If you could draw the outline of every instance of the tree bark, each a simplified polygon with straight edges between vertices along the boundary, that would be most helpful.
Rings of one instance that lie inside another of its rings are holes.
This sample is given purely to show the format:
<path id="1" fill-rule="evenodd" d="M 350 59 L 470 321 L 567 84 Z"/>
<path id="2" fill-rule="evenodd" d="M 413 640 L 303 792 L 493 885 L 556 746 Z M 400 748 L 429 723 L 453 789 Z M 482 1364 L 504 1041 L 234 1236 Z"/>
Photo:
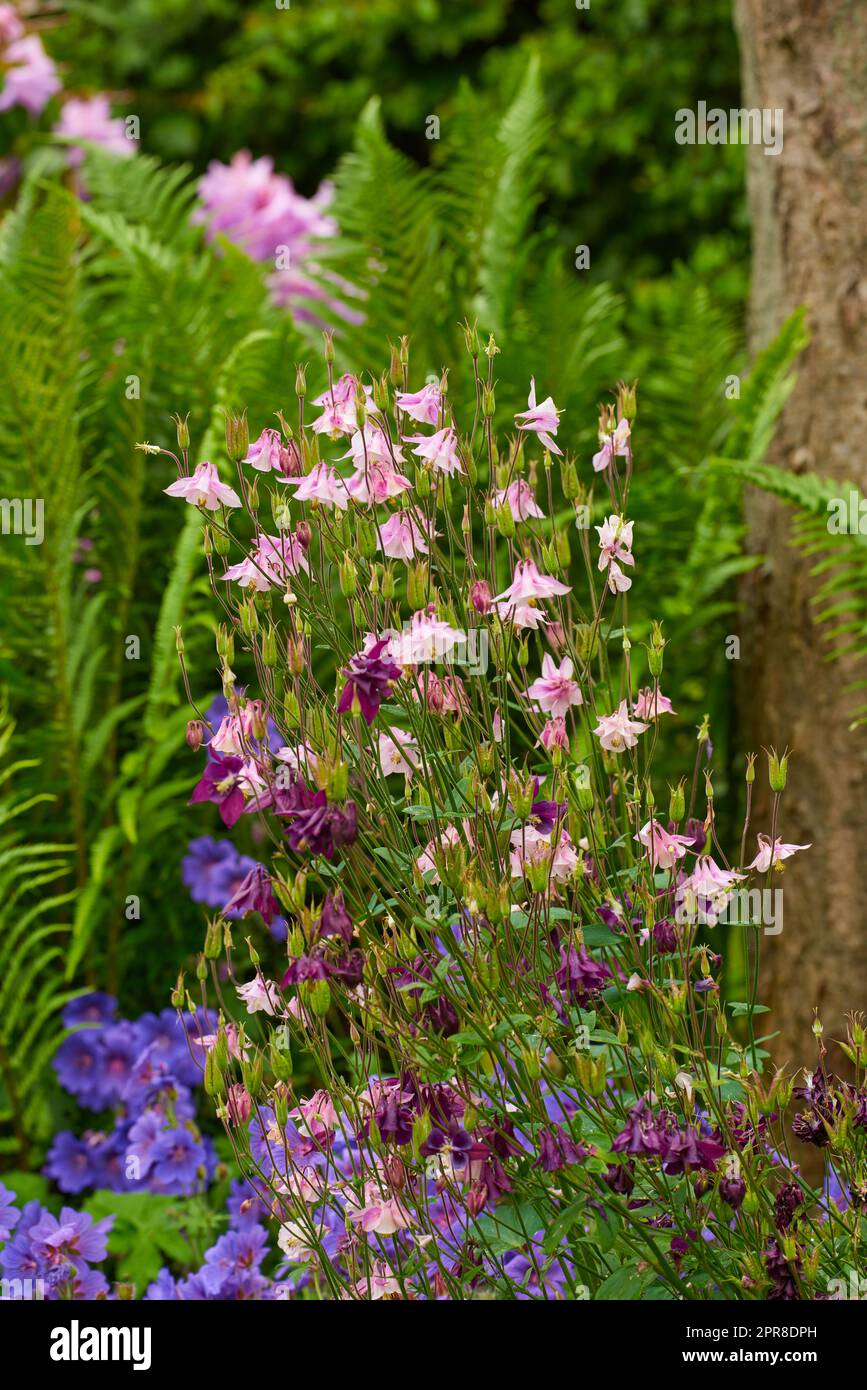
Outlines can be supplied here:
<path id="1" fill-rule="evenodd" d="M 813 471 L 867 489 L 867 322 L 867 7 L 847 0 L 735 0 L 735 19 L 741 46 L 744 106 L 784 110 L 783 150 L 774 158 L 755 145 L 747 150 L 747 188 L 754 242 L 749 328 L 751 350 L 762 348 L 797 305 L 807 305 L 811 342 L 798 366 L 800 379 L 785 409 L 768 461 L 793 472 Z M 818 1008 L 827 1040 L 844 1035 L 844 1013 L 867 1004 L 867 894 L 861 876 L 867 866 L 867 732 L 848 729 L 853 709 L 865 692 L 846 693 L 846 682 L 866 674 L 847 660 L 828 662 L 829 643 L 814 620 L 809 562 L 789 544 L 790 512 L 783 503 L 750 490 L 746 501 L 750 548 L 768 558 L 743 584 L 739 714 L 745 747 L 788 745 L 793 752 L 778 834 L 784 841 L 813 844 L 811 850 L 790 860 L 783 876 L 783 932 L 762 940 L 762 988 L 771 1029 L 779 1029 L 773 1060 L 795 1067 L 814 1063 L 813 1010 Z M 770 833 L 767 779 L 758 764 L 753 829 Z"/>

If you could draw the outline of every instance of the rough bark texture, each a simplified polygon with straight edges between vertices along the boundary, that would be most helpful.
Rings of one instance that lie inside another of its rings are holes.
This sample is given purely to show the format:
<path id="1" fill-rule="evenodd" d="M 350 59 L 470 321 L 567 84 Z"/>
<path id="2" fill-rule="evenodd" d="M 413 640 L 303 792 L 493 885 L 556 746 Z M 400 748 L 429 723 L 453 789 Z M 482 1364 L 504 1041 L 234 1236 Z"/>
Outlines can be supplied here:
<path id="1" fill-rule="evenodd" d="M 752 349 L 762 347 L 799 303 L 807 306 L 812 341 L 799 364 L 799 381 L 787 406 L 768 461 L 794 472 L 812 471 L 867 487 L 867 259 L 867 4 L 855 0 L 734 0 L 741 47 L 745 107 L 784 109 L 784 148 L 776 158 L 753 146 L 748 151 L 748 196 L 755 243 L 749 329 Z M 814 1006 L 819 1009 L 827 1039 L 841 1035 L 844 1012 L 867 1005 L 867 731 L 847 728 L 856 697 L 842 689 L 855 674 L 851 664 L 826 662 L 828 644 L 812 619 L 810 598 L 815 589 L 804 559 L 790 547 L 787 506 L 751 491 L 747 499 L 751 548 L 768 556 L 767 563 L 744 583 L 740 708 L 742 733 L 748 747 L 788 744 L 794 754 L 782 807 L 781 838 L 814 846 L 785 869 L 784 932 L 762 941 L 764 997 L 772 1007 L 771 1026 L 782 1031 L 774 1047 L 776 1061 L 802 1065 L 815 1057 L 810 1031 Z M 769 830 L 767 793 L 757 796 L 753 830 Z M 763 769 L 757 776 L 756 791 L 767 786 Z"/>

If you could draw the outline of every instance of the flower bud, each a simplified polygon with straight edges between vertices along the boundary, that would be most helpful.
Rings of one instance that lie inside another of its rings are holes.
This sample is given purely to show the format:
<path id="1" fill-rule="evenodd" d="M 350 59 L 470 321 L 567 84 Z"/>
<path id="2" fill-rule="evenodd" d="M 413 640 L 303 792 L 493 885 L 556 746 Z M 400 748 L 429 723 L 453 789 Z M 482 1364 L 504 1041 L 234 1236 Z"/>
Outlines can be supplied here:
<path id="1" fill-rule="evenodd" d="M 490 586 L 486 580 L 475 580 L 471 586 L 470 591 L 470 602 L 474 610 L 483 616 L 491 611 L 493 604 L 493 598 Z"/>
<path id="2" fill-rule="evenodd" d="M 205 959 L 213 960 L 218 959 L 222 951 L 222 923 L 218 916 L 207 924 L 204 949 Z"/>
<path id="3" fill-rule="evenodd" d="M 296 364 L 295 393 L 301 399 L 305 398 L 307 394 L 306 371 L 304 364 Z"/>
<path id="4" fill-rule="evenodd" d="M 778 756 L 774 748 L 767 750 L 769 783 L 773 792 L 780 793 L 785 790 L 787 780 L 788 758 L 788 751 L 784 752 L 783 756 Z"/>
<path id="5" fill-rule="evenodd" d="M 181 450 L 189 449 L 190 445 L 190 438 L 188 422 L 189 420 L 189 415 L 182 418 L 177 413 L 174 417 L 176 425 L 177 446 Z"/>
<path id="6" fill-rule="evenodd" d="M 355 594 L 357 583 L 357 572 L 356 567 L 350 555 L 346 554 L 340 566 L 339 573 L 341 594 L 345 597 L 350 597 Z"/>
<path id="7" fill-rule="evenodd" d="M 202 746 L 204 731 L 204 726 L 201 720 L 188 720 L 186 730 L 186 740 L 187 744 L 193 752 L 197 752 Z"/>
<path id="8" fill-rule="evenodd" d="M 224 1088 L 224 1077 L 217 1056 L 216 1048 L 212 1048 L 208 1052 L 206 1057 L 204 1075 L 204 1087 L 206 1094 L 212 1097 L 220 1096 Z"/>
<path id="9" fill-rule="evenodd" d="M 272 668 L 276 665 L 277 653 L 276 633 L 272 624 L 269 624 L 267 628 L 263 631 L 261 638 L 261 656 L 263 663 L 266 667 Z"/>
<path id="10" fill-rule="evenodd" d="M 675 786 L 670 788 L 669 819 L 678 824 L 685 814 L 685 793 L 684 788 L 685 784 L 683 779 Z"/>
<path id="11" fill-rule="evenodd" d="M 249 448 L 249 429 L 246 414 L 246 410 L 239 415 L 232 413 L 227 413 L 225 419 L 225 428 L 226 450 L 229 458 L 234 461 L 239 462 L 245 458 Z"/>
<path id="12" fill-rule="evenodd" d="M 308 985 L 307 996 L 307 1001 L 315 1017 L 324 1018 L 327 1014 L 331 1005 L 331 991 L 328 981 L 324 979 L 318 979 Z"/>

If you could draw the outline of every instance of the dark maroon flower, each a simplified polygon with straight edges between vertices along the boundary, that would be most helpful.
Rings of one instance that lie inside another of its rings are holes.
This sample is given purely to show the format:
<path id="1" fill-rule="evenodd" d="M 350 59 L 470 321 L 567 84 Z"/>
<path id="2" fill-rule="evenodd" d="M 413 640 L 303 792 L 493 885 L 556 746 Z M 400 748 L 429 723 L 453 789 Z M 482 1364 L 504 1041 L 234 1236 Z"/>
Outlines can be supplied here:
<path id="1" fill-rule="evenodd" d="M 647 1101 L 641 1098 L 635 1105 L 630 1113 L 625 1127 L 615 1138 L 612 1144 L 612 1151 L 616 1153 L 627 1153 L 636 1157 L 657 1157 L 663 1150 L 666 1136 L 660 1133 L 657 1122 Z"/>
<path id="2" fill-rule="evenodd" d="M 677 936 L 673 924 L 667 919 L 662 919 L 654 924 L 653 931 L 653 937 L 656 948 L 661 954 L 671 954 L 677 950 Z"/>
<path id="3" fill-rule="evenodd" d="M 576 1003 L 583 1008 L 593 996 L 601 992 L 613 973 L 605 963 L 594 960 L 583 945 L 578 951 L 572 943 L 561 948 L 559 969 L 555 972 L 555 980 L 560 991 L 571 1003 Z"/>
<path id="4" fill-rule="evenodd" d="M 774 1210 L 774 1219 L 778 1230 L 786 1233 L 792 1224 L 797 1209 L 805 1204 L 801 1187 L 795 1182 L 788 1182 L 781 1187 L 775 1199 Z"/>
<path id="5" fill-rule="evenodd" d="M 800 1262 L 796 1260 L 792 1266 L 787 1261 L 775 1241 L 770 1240 L 765 1251 L 765 1261 L 766 1271 L 773 1284 L 767 1295 L 769 1301 L 795 1301 L 801 1298 L 796 1277 L 800 1272 Z"/>
<path id="6" fill-rule="evenodd" d="M 268 926 L 279 913 L 280 909 L 271 887 L 271 878 L 264 866 L 256 864 L 247 874 L 223 909 L 224 914 L 234 912 L 242 916 L 254 911 L 259 913 Z"/>
<path id="7" fill-rule="evenodd" d="M 635 1186 L 634 1171 L 634 1165 L 630 1162 L 609 1164 L 604 1175 L 604 1181 L 610 1190 L 620 1195 L 627 1196 L 631 1193 Z"/>
<path id="8" fill-rule="evenodd" d="M 215 756 L 206 766 L 204 773 L 193 791 L 189 804 L 212 802 L 217 805 L 222 819 L 227 828 L 233 827 L 244 811 L 245 799 L 240 783 L 241 774 L 244 766 L 242 758 L 233 756 Z"/>
<path id="9" fill-rule="evenodd" d="M 742 1177 L 723 1177 L 720 1182 L 719 1187 L 720 1196 L 733 1210 L 737 1210 L 741 1205 L 746 1194 L 746 1184 Z"/>
<path id="10" fill-rule="evenodd" d="M 719 1161 L 726 1152 L 725 1146 L 711 1138 L 704 1138 L 693 1127 L 689 1127 L 668 1137 L 663 1160 L 663 1171 L 670 1175 L 692 1171 L 696 1169 L 708 1172 L 714 1172 Z"/>
<path id="11" fill-rule="evenodd" d="M 354 801 L 347 801 L 342 807 L 329 803 L 325 791 L 319 791 L 314 794 L 310 807 L 292 813 L 281 810 L 279 814 L 288 814 L 292 816 L 291 822 L 286 832 L 286 838 L 293 851 L 324 855 L 328 859 L 333 858 L 337 848 L 353 843 L 357 835 L 357 813 Z"/>
<path id="12" fill-rule="evenodd" d="M 543 1129 L 539 1137 L 539 1156 L 534 1165 L 541 1168 L 546 1172 L 554 1172 L 566 1165 L 580 1163 L 591 1154 L 591 1150 L 574 1142 L 561 1126 L 555 1125 L 550 1129 Z"/>
<path id="13" fill-rule="evenodd" d="M 372 725 L 383 699 L 390 693 L 392 683 L 401 677 L 401 670 L 390 657 L 382 655 L 390 639 L 384 638 L 376 642 L 366 651 L 353 656 L 348 666 L 342 669 L 342 674 L 348 679 L 337 706 L 338 713 L 345 713 L 351 710 L 356 700 L 367 725 Z"/>
<path id="14" fill-rule="evenodd" d="M 326 895 L 318 924 L 318 936 L 324 938 L 338 936 L 345 942 L 347 946 L 351 943 L 353 934 L 353 924 L 344 905 L 343 893 L 338 893 Z"/>
<path id="15" fill-rule="evenodd" d="M 285 989 L 288 984 L 297 984 L 308 981 L 328 980 L 330 972 L 327 963 L 320 957 L 312 955 L 302 955 L 291 960 L 281 982 L 281 989 Z"/>

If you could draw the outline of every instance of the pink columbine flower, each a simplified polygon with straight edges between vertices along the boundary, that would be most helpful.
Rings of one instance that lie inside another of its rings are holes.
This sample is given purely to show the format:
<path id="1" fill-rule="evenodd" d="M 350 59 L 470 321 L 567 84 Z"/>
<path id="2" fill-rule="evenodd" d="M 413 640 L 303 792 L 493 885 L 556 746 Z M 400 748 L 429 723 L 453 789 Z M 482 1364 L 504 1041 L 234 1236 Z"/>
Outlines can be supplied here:
<path id="1" fill-rule="evenodd" d="M 544 518 L 544 513 L 537 503 L 532 489 L 527 481 L 523 479 L 517 479 L 505 489 L 495 492 L 492 498 L 493 505 L 497 508 L 507 504 L 516 522 L 522 522 L 530 518 Z"/>
<path id="2" fill-rule="evenodd" d="M 761 873 L 767 872 L 773 865 L 781 870 L 782 862 L 798 852 L 810 848 L 811 844 L 802 845 L 785 843 L 778 838 L 774 842 L 772 850 L 770 838 L 762 833 L 757 835 L 759 851 L 754 860 L 746 868 L 754 869 Z"/>
<path id="3" fill-rule="evenodd" d="M 390 1236 L 413 1225 L 413 1218 L 397 1197 L 393 1196 L 389 1197 L 383 1195 L 376 1180 L 365 1183 L 363 1205 L 347 1212 L 348 1218 L 353 1224 L 359 1225 L 365 1233 L 375 1233 L 381 1236 Z"/>
<path id="4" fill-rule="evenodd" d="M 334 506 L 342 510 L 348 509 L 348 497 L 347 486 L 343 479 L 339 478 L 333 464 L 322 462 L 313 466 L 309 473 L 299 478 L 293 477 L 284 479 L 287 486 L 296 487 L 295 498 L 299 501 L 317 502 L 325 506 Z"/>
<path id="5" fill-rule="evenodd" d="M 398 409 L 420 423 L 424 424 L 437 425 L 440 419 L 442 400 L 439 384 L 431 383 L 415 393 L 397 392 L 395 398 Z"/>
<path id="6" fill-rule="evenodd" d="M 537 741 L 537 745 L 542 747 L 549 752 L 556 748 L 566 750 L 569 746 L 569 739 L 564 717 L 556 717 L 546 722 Z"/>
<path id="7" fill-rule="evenodd" d="M 693 843 L 693 837 L 669 833 L 656 819 L 650 819 L 634 837 L 647 849 L 652 868 L 666 870 L 671 868 L 686 854 L 688 849 Z"/>
<path id="8" fill-rule="evenodd" d="M 356 399 L 359 382 L 355 376 L 347 373 L 340 377 L 334 384 L 333 389 L 328 389 L 315 399 L 313 404 L 323 407 L 323 414 L 311 423 L 314 433 L 326 433 L 332 438 L 351 434 L 357 430 L 357 412 Z M 369 400 L 372 396 L 372 386 L 363 385 L 364 396 Z"/>
<path id="9" fill-rule="evenodd" d="M 315 751 L 306 743 L 300 743 L 294 746 L 285 746 L 279 749 L 275 755 L 276 759 L 284 764 L 287 769 L 292 773 L 314 778 L 318 766 L 319 758 Z M 284 785 L 288 785 L 285 771 L 283 771 Z M 278 783 L 282 773 L 278 772 Z"/>
<path id="10" fill-rule="evenodd" d="M 379 757 L 381 770 L 385 776 L 397 774 L 402 775 L 409 781 L 418 767 L 418 747 L 411 733 L 395 728 L 386 733 L 382 731 L 379 735 Z"/>
<path id="11" fill-rule="evenodd" d="M 215 511 L 221 506 L 239 508 L 242 504 L 236 492 L 230 487 L 220 481 L 216 466 L 209 462 L 204 462 L 199 464 L 192 475 L 180 478 L 163 490 L 167 495 L 182 497 L 191 505 L 201 506 L 210 511 Z"/>
<path id="12" fill-rule="evenodd" d="M 432 537 L 426 530 L 427 524 L 422 514 L 416 509 L 398 511 L 379 529 L 377 545 L 388 557 L 409 563 L 418 554 L 429 554 L 427 541 Z"/>
<path id="13" fill-rule="evenodd" d="M 533 561 L 529 559 L 517 561 L 512 582 L 501 594 L 497 595 L 495 601 L 512 605 L 523 605 L 532 600 L 546 599 L 567 594 L 571 591 L 571 587 L 549 576 L 542 575 Z"/>
<path id="14" fill-rule="evenodd" d="M 506 602 L 496 602 L 493 609 L 502 620 L 510 622 L 515 628 L 522 629 L 537 630 L 549 622 L 543 611 L 532 601 L 514 604 Z"/>
<path id="15" fill-rule="evenodd" d="M 261 1011 L 273 1017 L 275 1011 L 275 1006 L 279 1004 L 279 997 L 276 984 L 272 981 L 265 980 L 262 976 L 257 974 L 255 978 L 246 984 L 236 987 L 236 992 L 244 1005 L 247 1013 L 252 1014 Z"/>
<path id="16" fill-rule="evenodd" d="M 628 420 L 622 419 L 613 431 L 600 438 L 601 447 L 592 460 L 594 471 L 601 472 L 614 462 L 616 456 L 628 456 L 630 452 L 630 425 Z"/>
<path id="17" fill-rule="evenodd" d="M 288 576 L 302 570 L 309 573 L 309 564 L 303 547 L 295 535 L 273 536 L 262 534 L 255 550 L 246 559 L 228 568 L 222 577 L 224 581 L 237 581 L 242 588 L 251 587 L 260 592 L 268 591 L 273 584 L 284 585 Z"/>
<path id="18" fill-rule="evenodd" d="M 359 472 L 376 460 L 391 465 L 404 463 L 404 456 L 400 447 L 393 444 L 382 427 L 367 420 L 362 431 L 356 430 L 351 437 L 349 450 L 341 458 L 351 458 L 355 470 Z"/>
<path id="19" fill-rule="evenodd" d="M 22 106 L 32 115 L 38 115 L 53 95 L 62 88 L 54 63 L 46 52 L 40 39 L 35 33 L 15 38 L 6 48 L 2 56 L 3 74 L 3 85 L 0 94 L 0 113 L 16 105 Z"/>
<path id="20" fill-rule="evenodd" d="M 122 118 L 112 118 L 109 100 L 103 93 L 84 99 L 73 98 L 64 103 L 59 120 L 54 128 L 56 134 L 100 146 L 118 157 L 129 157 L 135 152 L 134 142 L 127 137 L 125 124 Z M 84 162 L 85 149 L 72 145 L 68 155 L 70 167 L 76 168 Z"/>
<path id="21" fill-rule="evenodd" d="M 583 699 L 579 685 L 572 679 L 573 671 L 573 663 L 568 657 L 563 659 L 558 668 L 550 654 L 544 654 L 542 662 L 542 675 L 525 692 L 528 698 L 538 705 L 541 710 L 556 717 L 564 717 L 572 705 L 581 705 Z"/>
<path id="22" fill-rule="evenodd" d="M 640 690 L 634 706 L 634 712 L 637 718 L 645 720 L 655 720 L 663 714 L 676 714 L 669 699 L 663 695 L 660 690 L 648 687 Z"/>
<path id="23" fill-rule="evenodd" d="M 261 472 L 274 471 L 287 476 L 292 471 L 289 465 L 290 454 L 286 447 L 281 433 L 276 429 L 268 427 L 262 430 L 258 438 L 249 445 L 248 451 L 243 461 Z"/>
<path id="24" fill-rule="evenodd" d="M 633 534 L 634 522 L 628 521 L 622 516 L 610 515 L 602 525 L 595 528 L 599 535 L 600 554 L 597 568 L 601 570 L 614 561 L 634 565 L 634 558 L 631 553 L 633 542 Z"/>
<path id="25" fill-rule="evenodd" d="M 734 871 L 721 869 L 710 856 L 702 856 L 697 859 L 693 872 L 678 884 L 678 912 L 681 917 L 685 916 L 688 921 L 700 912 L 703 919 L 712 925 L 716 925 L 716 917 L 725 907 L 731 896 L 733 885 L 744 879 L 745 875 Z M 695 911 L 689 911 L 690 905 Z M 694 900 L 691 905 L 690 898 Z"/>
<path id="26" fill-rule="evenodd" d="M 366 466 L 356 470 L 346 484 L 347 493 L 360 503 L 370 505 L 384 502 L 412 488 L 412 481 L 397 471 L 390 459 L 376 459 L 369 460 Z"/>
<path id="27" fill-rule="evenodd" d="M 535 379 L 532 377 L 528 401 L 528 411 L 517 413 L 515 420 L 524 422 L 517 424 L 518 431 L 527 431 L 535 433 L 542 444 L 552 453 L 562 456 L 562 451 L 552 437 L 558 430 L 560 412 L 555 406 L 550 396 L 537 405 L 536 396 Z"/>
<path id="28" fill-rule="evenodd" d="M 625 749 L 635 747 L 637 743 L 637 736 L 648 729 L 649 724 L 629 718 L 626 700 L 622 700 L 616 712 L 606 716 L 601 716 L 593 733 L 599 737 L 601 746 L 608 751 L 621 754 Z"/>
<path id="29" fill-rule="evenodd" d="M 580 864 L 579 856 L 566 830 L 559 825 L 555 831 L 543 834 L 531 825 L 526 824 L 513 831 L 510 837 L 510 860 L 512 877 L 522 877 L 529 868 L 545 866 L 552 881 L 563 881 L 573 876 Z"/>
<path id="30" fill-rule="evenodd" d="M 435 606 L 431 604 L 427 608 L 417 611 L 403 631 L 390 633 L 390 654 L 401 667 L 432 662 L 444 662 L 457 646 L 467 642 L 467 635 L 464 631 L 454 628 L 447 622 L 436 617 Z"/>
<path id="31" fill-rule="evenodd" d="M 421 435 L 404 436 L 404 441 L 418 446 L 412 450 L 417 456 L 429 462 L 435 468 L 450 476 L 464 471 L 458 450 L 455 429 L 447 427 L 429 436 Z"/>

